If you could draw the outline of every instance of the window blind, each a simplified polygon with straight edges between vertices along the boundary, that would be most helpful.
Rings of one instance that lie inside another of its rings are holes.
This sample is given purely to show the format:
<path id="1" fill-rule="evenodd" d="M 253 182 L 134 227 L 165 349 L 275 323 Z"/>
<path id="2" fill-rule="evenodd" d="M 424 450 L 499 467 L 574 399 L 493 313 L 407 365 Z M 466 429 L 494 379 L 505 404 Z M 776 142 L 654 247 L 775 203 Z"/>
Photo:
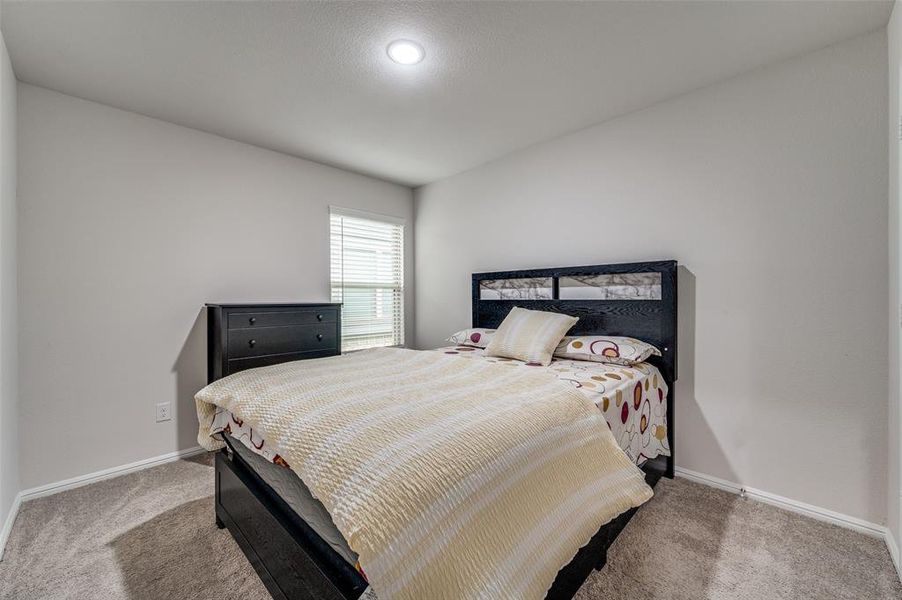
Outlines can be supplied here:
<path id="1" fill-rule="evenodd" d="M 402 345 L 404 341 L 403 318 L 403 222 L 343 209 L 330 208 L 331 290 L 332 302 L 342 302 L 342 351 L 346 351 L 385 346 Z"/>

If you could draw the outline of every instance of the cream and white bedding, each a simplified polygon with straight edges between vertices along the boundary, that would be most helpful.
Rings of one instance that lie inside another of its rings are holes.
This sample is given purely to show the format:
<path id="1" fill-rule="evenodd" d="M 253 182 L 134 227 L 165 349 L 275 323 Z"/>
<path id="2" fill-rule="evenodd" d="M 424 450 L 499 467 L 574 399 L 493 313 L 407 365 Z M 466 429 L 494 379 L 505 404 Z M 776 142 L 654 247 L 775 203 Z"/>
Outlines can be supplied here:
<path id="1" fill-rule="evenodd" d="M 667 429 L 666 401 L 668 388 L 659 370 L 651 364 L 645 363 L 628 366 L 586 361 L 555 358 L 547 368 L 510 359 L 486 356 L 483 349 L 466 346 L 451 346 L 437 350 L 443 353 L 490 362 L 498 362 L 525 370 L 548 369 L 559 379 L 568 383 L 579 390 L 601 410 L 619 445 L 632 461 L 641 466 L 646 460 L 661 456 L 670 456 Z"/>
<path id="2" fill-rule="evenodd" d="M 618 447 L 601 414 L 584 395 L 564 385 L 547 369 L 523 371 L 487 361 L 465 360 L 439 352 L 381 349 L 321 360 L 294 362 L 246 371 L 215 382 L 197 394 L 200 444 L 211 450 L 222 445 L 210 436 L 218 406 L 248 423 L 274 446 L 325 507 L 353 550 L 380 598 L 459 598 L 492 597 L 542 598 L 561 569 L 605 522 L 652 496 L 642 474 Z"/>
<path id="3" fill-rule="evenodd" d="M 634 463 L 641 465 L 647 460 L 660 456 L 671 456 L 667 435 L 666 398 L 669 391 L 659 370 L 646 362 L 631 367 L 586 361 L 554 359 L 548 367 L 533 366 L 516 360 L 485 356 L 484 349 L 467 346 L 451 346 L 435 350 L 442 353 L 529 369 L 548 369 L 559 379 L 575 387 L 596 405 L 604 416 L 618 444 Z M 228 432 L 252 451 L 270 461 L 283 466 L 289 466 L 277 448 L 266 442 L 262 435 L 246 423 L 222 408 L 217 408 L 211 433 Z"/>

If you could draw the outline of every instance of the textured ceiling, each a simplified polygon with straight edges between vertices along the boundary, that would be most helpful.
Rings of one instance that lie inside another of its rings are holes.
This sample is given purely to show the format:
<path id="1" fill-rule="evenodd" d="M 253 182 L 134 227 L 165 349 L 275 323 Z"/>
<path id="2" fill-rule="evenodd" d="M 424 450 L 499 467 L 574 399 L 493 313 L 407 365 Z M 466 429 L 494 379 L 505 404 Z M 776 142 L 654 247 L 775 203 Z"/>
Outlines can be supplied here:
<path id="1" fill-rule="evenodd" d="M 4 2 L 2 27 L 16 73 L 22 81 L 272 149 L 415 186 L 457 173 L 515 150 L 635 110 L 741 72 L 884 26 L 892 6 L 885 2 L 600 2 L 368 3 L 68 2 Z M 384 47 L 396 37 L 416 40 L 426 48 L 426 60 L 413 67 L 390 63 Z"/>

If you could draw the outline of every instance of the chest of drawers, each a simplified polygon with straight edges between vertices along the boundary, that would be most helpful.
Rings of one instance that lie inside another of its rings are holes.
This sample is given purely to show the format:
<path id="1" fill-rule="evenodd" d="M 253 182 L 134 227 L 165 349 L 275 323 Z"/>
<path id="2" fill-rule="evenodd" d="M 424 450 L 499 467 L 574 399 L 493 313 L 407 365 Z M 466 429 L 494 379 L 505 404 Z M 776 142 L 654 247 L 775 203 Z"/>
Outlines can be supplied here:
<path id="1" fill-rule="evenodd" d="M 341 305 L 329 303 L 320 304 L 306 303 L 291 304 L 207 304 L 208 328 L 208 383 L 242 370 L 296 360 L 338 355 L 341 347 Z"/>

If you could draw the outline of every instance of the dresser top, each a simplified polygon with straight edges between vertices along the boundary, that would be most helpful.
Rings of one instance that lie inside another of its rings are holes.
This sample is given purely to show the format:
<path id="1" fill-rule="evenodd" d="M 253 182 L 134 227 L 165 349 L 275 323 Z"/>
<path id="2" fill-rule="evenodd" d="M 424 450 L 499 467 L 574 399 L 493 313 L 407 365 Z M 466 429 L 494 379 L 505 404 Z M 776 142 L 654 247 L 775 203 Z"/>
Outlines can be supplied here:
<path id="1" fill-rule="evenodd" d="M 317 307 L 330 306 L 339 307 L 343 304 L 339 303 L 322 302 L 320 303 L 289 303 L 285 302 L 279 303 L 251 302 L 253 303 L 207 303 L 206 307 L 229 308 L 253 308 L 276 307 Z"/>

